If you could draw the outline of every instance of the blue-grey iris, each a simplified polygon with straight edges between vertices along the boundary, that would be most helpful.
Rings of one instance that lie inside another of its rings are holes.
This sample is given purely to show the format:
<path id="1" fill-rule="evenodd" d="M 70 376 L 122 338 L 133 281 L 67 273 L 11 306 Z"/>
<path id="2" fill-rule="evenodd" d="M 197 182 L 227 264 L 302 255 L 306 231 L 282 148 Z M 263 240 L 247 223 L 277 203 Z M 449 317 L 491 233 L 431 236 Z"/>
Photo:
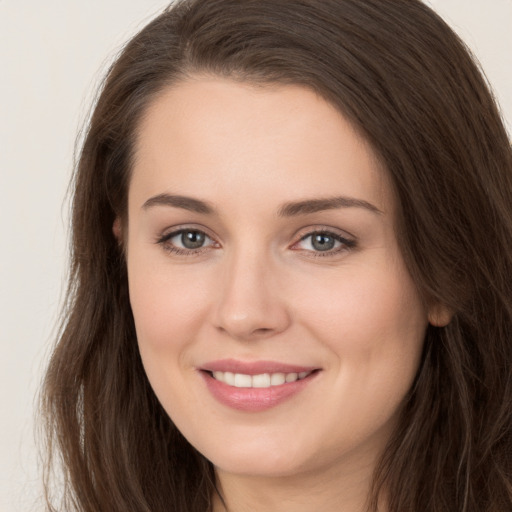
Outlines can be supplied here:
<path id="1" fill-rule="evenodd" d="M 181 241 L 184 247 L 188 249 L 195 249 L 199 248 L 203 246 L 205 241 L 205 234 L 197 231 L 184 231 L 181 235 Z"/>
<path id="2" fill-rule="evenodd" d="M 325 251 L 333 249 L 335 245 L 336 240 L 332 236 L 325 234 L 316 234 L 312 236 L 312 245 L 315 250 L 321 251 Z"/>

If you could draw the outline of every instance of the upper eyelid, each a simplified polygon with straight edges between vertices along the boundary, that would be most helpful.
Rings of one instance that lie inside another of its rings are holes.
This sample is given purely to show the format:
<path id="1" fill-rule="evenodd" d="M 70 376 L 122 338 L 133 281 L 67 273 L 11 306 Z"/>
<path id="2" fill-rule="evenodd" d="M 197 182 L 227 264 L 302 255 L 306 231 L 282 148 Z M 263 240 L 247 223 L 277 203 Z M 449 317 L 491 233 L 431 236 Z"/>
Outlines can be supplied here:
<path id="1" fill-rule="evenodd" d="M 305 235 L 300 237 L 299 241 L 314 235 L 321 234 L 326 234 L 326 235 L 334 237 L 335 238 L 346 239 L 350 238 L 338 233 L 331 230 L 315 230 L 313 231 L 307 232 Z"/>
<path id="2" fill-rule="evenodd" d="M 317 234 L 324 234 L 333 238 L 340 243 L 348 247 L 352 247 L 356 244 L 356 240 L 353 238 L 347 237 L 335 232 L 324 230 L 314 231 L 308 233 L 301 237 L 295 242 L 292 245 L 292 247 L 309 238 Z M 328 251 L 324 251 L 327 253 Z"/>
<path id="3" fill-rule="evenodd" d="M 167 241 L 185 232 L 196 232 L 201 233 L 205 235 L 205 238 L 209 239 L 213 242 L 217 241 L 205 232 L 200 230 L 194 229 L 181 229 L 176 231 L 172 231 L 162 237 L 162 241 Z"/>
<path id="4" fill-rule="evenodd" d="M 356 241 L 356 237 L 350 233 L 344 230 L 337 228 L 329 226 L 321 225 L 316 226 L 311 226 L 298 230 L 294 238 L 297 238 L 297 242 L 298 241 L 302 240 L 308 236 L 319 233 L 325 233 L 348 240 Z"/>
<path id="5" fill-rule="evenodd" d="M 209 238 L 217 242 L 218 237 L 214 236 L 206 227 L 194 225 L 179 225 L 163 229 L 157 237 L 157 241 L 169 240 L 171 238 L 185 231 L 196 231 L 205 234 Z"/>

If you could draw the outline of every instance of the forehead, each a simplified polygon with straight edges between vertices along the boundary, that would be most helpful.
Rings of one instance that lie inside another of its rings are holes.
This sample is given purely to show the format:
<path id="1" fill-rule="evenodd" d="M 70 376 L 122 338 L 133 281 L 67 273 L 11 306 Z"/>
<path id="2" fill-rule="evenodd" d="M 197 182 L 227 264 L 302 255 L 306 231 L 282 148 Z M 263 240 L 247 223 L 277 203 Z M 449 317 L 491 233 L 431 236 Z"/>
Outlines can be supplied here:
<path id="1" fill-rule="evenodd" d="M 267 202 L 291 200 L 314 196 L 325 197 L 342 194 L 376 202 L 383 211 L 390 209 L 390 187 L 387 176 L 369 145 L 335 107 L 307 88 L 293 85 L 273 85 L 257 86 L 228 79 L 199 77 L 165 89 L 149 106 L 138 127 L 134 165 L 130 189 L 130 200 L 140 204 L 151 195 L 167 192 L 213 196 L 215 202 L 231 201 L 234 196 L 247 199 L 263 193 Z"/>

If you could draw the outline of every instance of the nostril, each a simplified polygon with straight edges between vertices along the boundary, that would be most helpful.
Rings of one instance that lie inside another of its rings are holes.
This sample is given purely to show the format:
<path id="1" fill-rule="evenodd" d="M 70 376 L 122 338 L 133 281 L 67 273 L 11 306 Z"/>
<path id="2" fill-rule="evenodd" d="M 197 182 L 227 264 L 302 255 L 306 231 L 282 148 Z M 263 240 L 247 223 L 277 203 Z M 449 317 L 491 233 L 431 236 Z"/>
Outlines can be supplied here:
<path id="1" fill-rule="evenodd" d="M 270 336 L 285 331 L 290 324 L 290 319 L 285 302 L 281 300 L 272 294 L 267 294 L 263 297 L 260 293 L 248 293 L 250 297 L 231 294 L 224 295 L 215 308 L 213 321 L 219 332 L 225 333 L 236 339 L 256 339 Z"/>

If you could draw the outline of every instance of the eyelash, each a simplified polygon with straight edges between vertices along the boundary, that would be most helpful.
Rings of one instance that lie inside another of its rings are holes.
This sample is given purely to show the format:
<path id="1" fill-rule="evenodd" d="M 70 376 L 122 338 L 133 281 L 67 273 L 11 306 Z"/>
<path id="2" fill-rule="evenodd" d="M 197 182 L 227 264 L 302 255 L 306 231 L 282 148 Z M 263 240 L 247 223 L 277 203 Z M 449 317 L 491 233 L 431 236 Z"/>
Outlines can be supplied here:
<path id="1" fill-rule="evenodd" d="M 164 235 L 157 239 L 156 243 L 162 246 L 165 251 L 180 256 L 197 256 L 208 250 L 217 243 L 204 230 L 189 228 L 180 228 Z M 310 237 L 317 235 L 323 235 L 332 238 L 341 244 L 338 248 L 324 251 L 304 250 L 312 257 L 330 257 L 335 256 L 342 252 L 348 251 L 355 248 L 357 244 L 355 240 L 346 238 L 335 232 L 325 229 L 317 229 L 308 232 L 299 238 L 299 240 L 292 245 L 292 248 Z M 180 248 L 168 242 L 173 238 L 188 232 L 203 235 L 214 243 L 194 249 Z M 292 249 L 296 251 L 301 249 Z"/>
<path id="2" fill-rule="evenodd" d="M 328 229 L 317 229 L 307 232 L 305 235 L 301 236 L 299 240 L 293 244 L 293 247 L 311 237 L 318 235 L 322 235 L 333 239 L 341 244 L 338 248 L 324 251 L 305 250 L 311 257 L 331 257 L 336 256 L 340 253 L 348 251 L 356 247 L 356 241 L 353 239 L 349 239 L 344 237 L 338 233 L 333 232 Z"/>
<path id="3" fill-rule="evenodd" d="M 204 246 L 194 249 L 181 248 L 169 243 L 171 239 L 184 233 L 195 233 L 204 235 L 207 239 L 214 240 L 206 232 L 200 229 L 188 228 L 180 228 L 164 235 L 157 240 L 157 244 L 161 245 L 165 251 L 180 256 L 193 256 L 200 255 L 211 247 L 211 245 Z"/>

